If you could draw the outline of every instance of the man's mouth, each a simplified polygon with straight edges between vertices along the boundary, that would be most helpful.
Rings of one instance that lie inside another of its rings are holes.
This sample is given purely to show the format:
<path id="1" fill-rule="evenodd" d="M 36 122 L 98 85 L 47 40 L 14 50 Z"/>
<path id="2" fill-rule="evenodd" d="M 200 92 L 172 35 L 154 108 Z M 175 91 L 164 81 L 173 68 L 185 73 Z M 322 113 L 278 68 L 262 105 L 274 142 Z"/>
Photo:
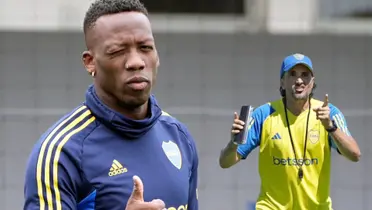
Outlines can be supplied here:
<path id="1" fill-rule="evenodd" d="M 305 89 L 304 87 L 295 87 L 294 90 L 294 92 L 298 94 L 303 92 Z"/>
<path id="2" fill-rule="evenodd" d="M 129 83 L 128 86 L 132 89 L 138 91 L 144 90 L 148 85 L 148 83 L 146 82 L 132 82 L 134 83 Z"/>
<path id="3" fill-rule="evenodd" d="M 136 91 L 140 91 L 145 89 L 149 84 L 151 82 L 145 77 L 139 76 L 135 76 L 130 78 L 129 78 L 126 83 L 130 88 Z"/>

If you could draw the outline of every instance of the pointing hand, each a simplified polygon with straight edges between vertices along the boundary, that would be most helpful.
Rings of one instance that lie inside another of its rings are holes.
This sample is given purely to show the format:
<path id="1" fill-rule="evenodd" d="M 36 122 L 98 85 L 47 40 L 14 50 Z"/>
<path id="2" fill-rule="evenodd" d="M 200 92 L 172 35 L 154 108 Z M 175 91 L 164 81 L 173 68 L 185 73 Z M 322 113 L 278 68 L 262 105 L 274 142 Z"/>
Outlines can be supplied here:
<path id="1" fill-rule="evenodd" d="M 329 103 L 328 94 L 326 94 L 325 97 L 323 105 L 319 107 L 313 109 L 316 113 L 316 115 L 317 119 L 321 121 L 324 127 L 327 129 L 331 128 L 333 126 L 332 122 L 330 118 L 330 109 L 328 105 Z"/>
<path id="2" fill-rule="evenodd" d="M 166 210 L 165 205 L 163 201 L 159 199 L 155 199 L 150 202 L 146 202 L 145 203 L 143 194 L 144 190 L 144 187 L 142 181 L 138 176 L 134 176 L 133 179 L 134 185 L 132 193 L 127 203 L 125 210 Z"/>

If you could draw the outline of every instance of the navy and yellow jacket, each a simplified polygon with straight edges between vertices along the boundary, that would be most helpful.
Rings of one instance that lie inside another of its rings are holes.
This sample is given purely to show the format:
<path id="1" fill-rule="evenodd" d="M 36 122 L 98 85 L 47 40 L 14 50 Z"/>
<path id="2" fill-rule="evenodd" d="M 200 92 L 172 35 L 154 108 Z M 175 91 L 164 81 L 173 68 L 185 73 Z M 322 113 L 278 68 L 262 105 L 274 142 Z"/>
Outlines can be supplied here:
<path id="1" fill-rule="evenodd" d="M 198 156 L 194 140 L 184 125 L 160 109 L 153 95 L 150 99 L 151 115 L 145 120 L 134 120 L 128 119 L 104 105 L 98 98 L 94 90 L 94 86 L 90 86 L 86 94 L 86 101 L 70 113 L 63 117 L 43 134 L 32 151 L 27 164 L 24 192 L 25 197 L 24 210 L 124 210 L 133 187 L 132 175 L 137 175 L 143 180 L 145 201 L 150 201 L 154 199 L 163 199 L 168 210 L 198 210 L 197 192 L 198 164 Z"/>

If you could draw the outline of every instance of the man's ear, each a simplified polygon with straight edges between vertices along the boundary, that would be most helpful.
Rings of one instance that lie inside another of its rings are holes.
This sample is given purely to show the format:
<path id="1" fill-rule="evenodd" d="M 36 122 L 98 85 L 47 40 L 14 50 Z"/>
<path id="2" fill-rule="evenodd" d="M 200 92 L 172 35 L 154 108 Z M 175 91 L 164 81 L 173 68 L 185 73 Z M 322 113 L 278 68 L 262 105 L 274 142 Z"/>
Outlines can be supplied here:
<path id="1" fill-rule="evenodd" d="M 82 54 L 82 60 L 85 68 L 90 75 L 95 74 L 96 68 L 95 70 L 95 65 L 93 56 L 91 52 L 89 51 L 84 51 Z"/>

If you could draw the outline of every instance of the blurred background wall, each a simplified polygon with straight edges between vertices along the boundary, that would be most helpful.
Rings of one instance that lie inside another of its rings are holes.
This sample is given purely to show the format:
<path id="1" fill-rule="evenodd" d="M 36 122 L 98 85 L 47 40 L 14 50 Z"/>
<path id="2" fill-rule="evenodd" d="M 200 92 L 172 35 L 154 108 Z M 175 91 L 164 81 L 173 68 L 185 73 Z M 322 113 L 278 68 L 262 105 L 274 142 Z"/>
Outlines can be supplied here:
<path id="1" fill-rule="evenodd" d="M 143 0 L 150 12 L 161 60 L 157 85 L 154 91 L 164 110 L 177 117 L 187 125 L 197 141 L 200 159 L 200 198 L 201 210 L 250 210 L 259 192 L 259 179 L 257 171 L 257 151 L 253 152 L 248 159 L 227 170 L 220 169 L 218 165 L 219 150 L 228 142 L 233 112 L 238 110 L 243 103 L 256 106 L 279 97 L 279 71 L 282 59 L 288 54 L 299 52 L 310 56 L 314 62 L 317 87 L 315 96 L 321 100 L 326 92 L 331 102 L 340 108 L 346 116 L 350 129 L 362 148 L 362 160 L 358 163 L 352 163 L 333 152 L 332 169 L 332 196 L 335 210 L 372 210 L 372 144 L 370 132 L 372 125 L 371 69 L 372 61 L 372 29 L 368 11 L 372 6 L 372 0 L 321 0 L 236 0 L 232 1 L 212 0 L 180 0 L 176 1 L 164 0 L 155 1 Z M 0 201 L 2 210 L 22 209 L 25 164 L 32 146 L 42 133 L 56 120 L 83 100 L 86 88 L 92 81 L 81 64 L 81 53 L 85 48 L 83 40 L 82 25 L 84 14 L 91 1 L 86 0 L 76 1 L 70 0 L 2 0 L 0 9 Z"/>

